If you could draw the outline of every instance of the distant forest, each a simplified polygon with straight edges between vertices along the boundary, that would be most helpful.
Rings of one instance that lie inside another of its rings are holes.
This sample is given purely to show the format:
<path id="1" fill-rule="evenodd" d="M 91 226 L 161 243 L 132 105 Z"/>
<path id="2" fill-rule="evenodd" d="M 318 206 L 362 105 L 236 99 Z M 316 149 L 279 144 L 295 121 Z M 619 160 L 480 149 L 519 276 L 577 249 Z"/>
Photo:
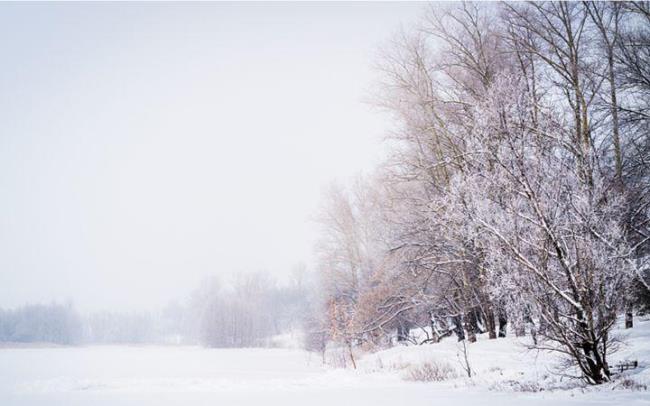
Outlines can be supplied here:
<path id="1" fill-rule="evenodd" d="M 259 274 L 240 275 L 233 283 L 221 285 L 216 279 L 208 279 L 188 297 L 185 303 L 173 302 L 158 311 L 148 312 L 123 312 L 109 311 L 81 314 L 72 303 L 31 304 L 12 309 L 0 309 L 0 342 L 11 343 L 50 343 L 64 345 L 91 344 L 142 344 L 147 343 L 170 344 L 199 344 L 210 347 L 244 347 L 273 346 L 272 337 L 298 327 L 303 321 L 307 299 L 306 290 L 301 281 L 295 279 L 284 287 L 265 275 Z"/>

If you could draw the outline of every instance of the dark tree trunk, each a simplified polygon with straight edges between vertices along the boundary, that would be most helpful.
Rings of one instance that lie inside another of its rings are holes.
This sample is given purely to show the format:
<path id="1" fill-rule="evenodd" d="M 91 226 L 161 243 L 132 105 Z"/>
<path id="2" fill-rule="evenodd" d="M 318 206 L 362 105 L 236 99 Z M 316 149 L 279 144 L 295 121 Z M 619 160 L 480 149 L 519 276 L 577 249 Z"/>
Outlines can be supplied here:
<path id="1" fill-rule="evenodd" d="M 633 328 L 633 310 L 632 305 L 628 303 L 626 306 L 625 315 L 625 327 L 626 329 Z"/>
<path id="2" fill-rule="evenodd" d="M 503 338 L 505 338 L 507 334 L 507 326 L 508 324 L 507 315 L 505 311 L 506 310 L 500 309 L 498 313 L 498 320 L 499 328 L 498 337 Z"/>
<path id="3" fill-rule="evenodd" d="M 496 325 L 495 316 L 493 311 L 492 306 L 489 306 L 487 311 L 486 318 L 487 330 L 488 328 L 489 339 L 496 339 L 497 337 Z"/>
<path id="4" fill-rule="evenodd" d="M 477 322 L 474 312 L 471 310 L 466 313 L 465 318 L 465 328 L 467 335 L 468 341 L 473 343 L 477 341 L 476 333 L 478 329 Z"/>
<path id="5" fill-rule="evenodd" d="M 400 322 L 397 327 L 397 341 L 399 342 L 403 342 L 408 340 L 410 329 L 406 326 L 404 322 Z"/>
<path id="6" fill-rule="evenodd" d="M 478 308 L 476 308 L 472 310 L 473 319 L 472 317 L 473 322 L 474 320 L 475 333 L 479 334 L 483 334 L 487 331 L 486 328 L 486 321 L 483 312 Z"/>
<path id="7" fill-rule="evenodd" d="M 461 316 L 454 316 L 452 321 L 454 326 L 454 332 L 456 335 L 458 339 L 458 341 L 461 341 L 465 339 L 465 335 Z"/>
<path id="8" fill-rule="evenodd" d="M 590 314 L 592 309 L 588 308 L 584 311 L 579 311 L 575 314 L 578 321 L 577 327 L 583 337 L 590 337 L 585 339 L 584 339 L 580 345 L 583 351 L 586 364 L 586 372 L 584 367 L 582 371 L 587 373 L 585 375 L 596 384 L 601 384 L 610 380 L 610 373 L 604 356 L 599 350 L 593 335 L 585 318 L 585 313 Z"/>

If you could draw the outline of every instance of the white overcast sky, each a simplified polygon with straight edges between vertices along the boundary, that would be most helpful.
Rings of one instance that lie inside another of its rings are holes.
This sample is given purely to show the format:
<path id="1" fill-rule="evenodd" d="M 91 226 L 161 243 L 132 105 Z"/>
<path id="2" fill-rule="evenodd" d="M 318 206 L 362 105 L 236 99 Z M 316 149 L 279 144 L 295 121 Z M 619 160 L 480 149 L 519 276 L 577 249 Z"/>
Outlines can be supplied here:
<path id="1" fill-rule="evenodd" d="M 207 275 L 263 269 L 282 278 L 299 260 L 310 264 L 317 227 L 311 220 L 325 186 L 334 179 L 344 181 L 373 166 L 382 156 L 381 139 L 389 125 L 388 118 L 362 103 L 373 82 L 372 65 L 380 48 L 400 26 L 415 22 L 424 5 L 408 3 L 150 4 L 4 4 L 0 9 L 0 307 L 55 300 L 72 300 L 80 310 L 152 308 L 185 296 Z"/>

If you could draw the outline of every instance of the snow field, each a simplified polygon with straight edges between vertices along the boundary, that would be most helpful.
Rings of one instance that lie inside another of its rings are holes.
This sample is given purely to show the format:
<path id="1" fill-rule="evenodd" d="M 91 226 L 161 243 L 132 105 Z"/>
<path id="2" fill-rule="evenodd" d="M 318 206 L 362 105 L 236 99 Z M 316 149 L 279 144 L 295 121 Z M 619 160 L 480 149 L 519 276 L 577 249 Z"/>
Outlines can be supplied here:
<path id="1" fill-rule="evenodd" d="M 0 405 L 274 405 L 356 405 L 391 406 L 413 404 L 498 405 L 544 405 L 551 401 L 558 405 L 650 405 L 650 391 L 621 388 L 621 380 L 601 387 L 582 387 L 575 381 L 555 375 L 555 357 L 526 349 L 526 338 L 487 339 L 481 337 L 478 343 L 468 346 L 468 357 L 475 376 L 471 379 L 465 377 L 458 357 L 461 347 L 451 337 L 436 345 L 400 346 L 359 357 L 357 370 L 332 368 L 321 364 L 321 356 L 296 349 L 211 349 L 175 346 L 106 346 L 0 349 Z M 629 335 L 627 342 L 612 360 L 637 359 L 641 366 L 625 375 L 639 385 L 650 385 L 650 321 L 639 321 L 634 329 L 618 333 Z M 415 382 L 404 380 L 410 369 L 428 363 L 452 366 L 456 376 L 440 382 Z"/>

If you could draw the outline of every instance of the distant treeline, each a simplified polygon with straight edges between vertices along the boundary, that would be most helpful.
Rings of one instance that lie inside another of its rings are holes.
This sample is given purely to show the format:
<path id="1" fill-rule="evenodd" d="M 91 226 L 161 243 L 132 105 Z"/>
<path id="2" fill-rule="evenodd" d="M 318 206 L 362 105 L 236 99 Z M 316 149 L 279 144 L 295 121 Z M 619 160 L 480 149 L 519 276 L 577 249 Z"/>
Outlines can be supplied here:
<path id="1" fill-rule="evenodd" d="M 70 304 L 51 303 L 45 304 L 27 305 L 13 309 L 0 309 L 0 342 L 19 343 L 50 343 L 66 345 L 72 345 L 86 343 L 134 343 L 161 342 L 165 340 L 163 332 L 159 325 L 161 318 L 151 313 L 130 313 L 104 312 L 83 316 Z"/>
<path id="2" fill-rule="evenodd" d="M 71 303 L 32 304 L 12 309 L 0 309 L 0 342 L 27 343 L 50 343 L 66 345 L 85 344 L 142 344 L 146 343 L 171 344 L 199 344 L 211 347 L 250 347 L 267 345 L 271 337 L 300 326 L 307 303 L 306 289 L 298 278 L 286 285 L 280 285 L 263 274 L 245 274 L 228 284 L 221 284 L 215 279 L 206 280 L 183 302 L 172 302 L 160 310 L 151 312 L 130 312 L 104 311 L 83 315 L 78 312 Z"/>
<path id="3" fill-rule="evenodd" d="M 48 305 L 30 305 L 8 310 L 0 309 L 0 342 L 47 342 L 61 344 L 73 344 L 79 342 L 82 335 L 82 320 L 70 304 L 61 304 L 53 303 Z"/>

